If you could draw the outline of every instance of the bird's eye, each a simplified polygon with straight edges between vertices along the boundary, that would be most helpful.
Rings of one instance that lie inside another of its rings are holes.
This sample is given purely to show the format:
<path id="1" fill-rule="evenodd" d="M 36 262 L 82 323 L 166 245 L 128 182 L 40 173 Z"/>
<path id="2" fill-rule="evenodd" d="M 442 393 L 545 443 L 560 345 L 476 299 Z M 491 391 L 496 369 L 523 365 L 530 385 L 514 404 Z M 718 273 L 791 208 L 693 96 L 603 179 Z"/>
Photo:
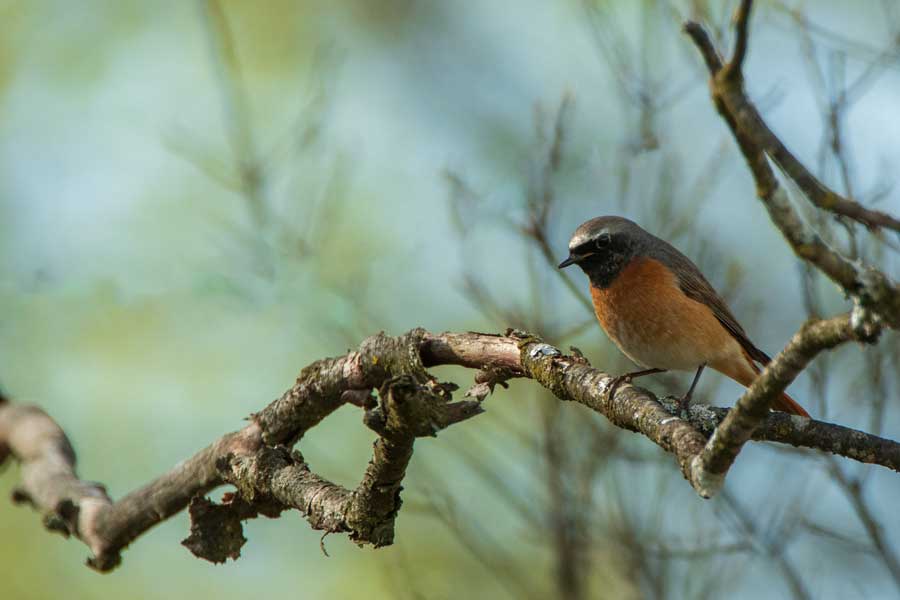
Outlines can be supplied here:
<path id="1" fill-rule="evenodd" d="M 602 249 L 608 247 L 611 242 L 611 237 L 609 233 L 603 233 L 595 239 L 595 245 L 598 249 Z"/>

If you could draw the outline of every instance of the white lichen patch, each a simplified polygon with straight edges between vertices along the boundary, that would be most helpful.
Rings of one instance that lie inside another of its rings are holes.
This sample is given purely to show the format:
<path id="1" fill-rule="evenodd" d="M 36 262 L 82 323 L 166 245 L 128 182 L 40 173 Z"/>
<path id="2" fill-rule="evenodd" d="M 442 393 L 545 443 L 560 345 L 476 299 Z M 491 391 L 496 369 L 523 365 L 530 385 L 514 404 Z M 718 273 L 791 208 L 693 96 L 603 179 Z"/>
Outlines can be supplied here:
<path id="1" fill-rule="evenodd" d="M 689 406 L 689 418 L 690 422 L 699 425 L 700 428 L 706 431 L 714 430 L 718 424 L 718 419 L 716 413 L 707 406 L 699 404 Z"/>
<path id="2" fill-rule="evenodd" d="M 856 336 L 862 339 L 867 339 L 876 336 L 882 325 L 882 320 L 880 316 L 870 309 L 862 305 L 859 298 L 854 295 L 853 300 L 854 304 L 850 316 L 850 325 Z"/>
<path id="3" fill-rule="evenodd" d="M 791 415 L 790 418 L 793 429 L 799 432 L 803 431 L 808 425 L 812 423 L 811 418 L 798 415 Z"/>
<path id="4" fill-rule="evenodd" d="M 601 395 L 606 395 L 611 386 L 613 382 L 613 377 L 605 377 L 600 380 L 597 386 L 598 390 Z"/>
<path id="5" fill-rule="evenodd" d="M 547 357 L 548 356 L 557 356 L 561 354 L 559 350 L 548 344 L 544 343 L 540 343 L 534 345 L 529 351 L 529 355 L 532 359 L 536 359 L 541 356 Z"/>

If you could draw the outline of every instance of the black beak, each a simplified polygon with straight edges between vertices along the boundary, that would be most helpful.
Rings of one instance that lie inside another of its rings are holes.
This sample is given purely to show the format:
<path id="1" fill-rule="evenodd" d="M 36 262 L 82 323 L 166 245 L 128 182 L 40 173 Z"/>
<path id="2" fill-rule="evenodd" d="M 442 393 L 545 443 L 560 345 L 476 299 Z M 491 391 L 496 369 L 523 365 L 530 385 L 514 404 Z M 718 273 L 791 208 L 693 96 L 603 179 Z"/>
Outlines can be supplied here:
<path id="1" fill-rule="evenodd" d="M 583 257 L 574 255 L 570 255 L 558 265 L 558 269 L 562 269 L 567 267 L 578 262 Z"/>

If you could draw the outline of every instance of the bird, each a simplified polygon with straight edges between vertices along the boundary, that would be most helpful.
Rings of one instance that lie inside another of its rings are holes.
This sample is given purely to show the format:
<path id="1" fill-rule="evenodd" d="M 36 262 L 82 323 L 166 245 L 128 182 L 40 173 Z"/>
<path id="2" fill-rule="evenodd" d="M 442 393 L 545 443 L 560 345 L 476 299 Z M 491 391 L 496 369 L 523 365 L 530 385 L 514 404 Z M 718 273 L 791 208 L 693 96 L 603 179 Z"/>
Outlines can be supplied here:
<path id="1" fill-rule="evenodd" d="M 721 297 L 692 261 L 668 242 L 648 232 L 631 220 L 618 216 L 601 216 L 582 223 L 573 234 L 568 245 L 569 256 L 558 265 L 559 270 L 577 264 L 588 277 L 594 310 L 601 327 L 622 353 L 643 369 L 614 378 L 615 383 L 669 370 L 696 371 L 691 386 L 681 400 L 682 408 L 687 407 L 702 372 L 708 366 L 748 388 L 771 358 L 754 344 Z M 772 402 L 772 409 L 809 418 L 807 411 L 784 392 Z"/>

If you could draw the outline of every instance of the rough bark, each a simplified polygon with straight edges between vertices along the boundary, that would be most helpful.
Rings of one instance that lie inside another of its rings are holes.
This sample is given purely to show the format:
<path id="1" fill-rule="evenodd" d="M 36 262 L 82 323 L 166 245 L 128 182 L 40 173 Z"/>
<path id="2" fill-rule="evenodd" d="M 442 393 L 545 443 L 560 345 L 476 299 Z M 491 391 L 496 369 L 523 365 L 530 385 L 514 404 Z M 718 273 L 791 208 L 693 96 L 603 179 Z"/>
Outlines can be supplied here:
<path id="1" fill-rule="evenodd" d="M 614 386 L 611 376 L 589 366 L 581 356 L 567 356 L 534 336 L 519 332 L 497 335 L 474 333 L 431 334 L 418 328 L 397 338 L 381 334 L 365 340 L 358 350 L 344 356 L 317 361 L 303 370 L 294 387 L 254 416 L 247 428 L 223 437 L 147 485 L 113 503 L 99 484 L 79 480 L 75 470 L 75 454 L 65 432 L 40 409 L 0 401 L 0 459 L 10 455 L 22 463 L 22 485 L 15 498 L 28 501 L 45 515 L 47 528 L 80 538 L 93 553 L 88 565 L 105 572 L 118 565 L 121 551 L 146 530 L 190 505 L 192 531 L 184 543 L 196 555 L 218 562 L 239 556 L 244 541 L 241 521 L 261 515 L 273 517 L 288 509 L 298 510 L 314 528 L 329 533 L 346 532 L 354 541 L 379 547 L 393 542 L 395 520 L 401 506 L 400 491 L 415 440 L 481 413 L 479 400 L 452 401 L 453 385 L 439 383 L 425 368 L 446 363 L 476 369 L 476 383 L 467 395 L 482 397 L 496 384 L 512 377 L 531 378 L 563 400 L 577 402 L 607 417 L 614 425 L 640 433 L 674 456 L 684 476 L 701 492 L 692 466 L 716 426 L 731 416 L 725 409 L 694 408 L 682 418 L 672 404 L 662 404 L 648 391 L 626 384 Z M 319 477 L 290 445 L 339 406 L 347 402 L 362 406 L 364 423 L 378 434 L 369 466 L 356 489 L 349 490 Z M 751 431 L 754 438 L 821 450 L 898 471 L 900 467 L 900 443 L 829 423 L 765 412 L 761 423 Z M 237 488 L 216 505 L 203 495 L 226 482 Z M 746 395 L 769 394 L 782 383 L 766 382 L 764 372 L 759 390 Z M 378 403 L 368 395 L 372 388 L 378 388 Z M 777 368 L 769 378 L 784 377 Z"/>

